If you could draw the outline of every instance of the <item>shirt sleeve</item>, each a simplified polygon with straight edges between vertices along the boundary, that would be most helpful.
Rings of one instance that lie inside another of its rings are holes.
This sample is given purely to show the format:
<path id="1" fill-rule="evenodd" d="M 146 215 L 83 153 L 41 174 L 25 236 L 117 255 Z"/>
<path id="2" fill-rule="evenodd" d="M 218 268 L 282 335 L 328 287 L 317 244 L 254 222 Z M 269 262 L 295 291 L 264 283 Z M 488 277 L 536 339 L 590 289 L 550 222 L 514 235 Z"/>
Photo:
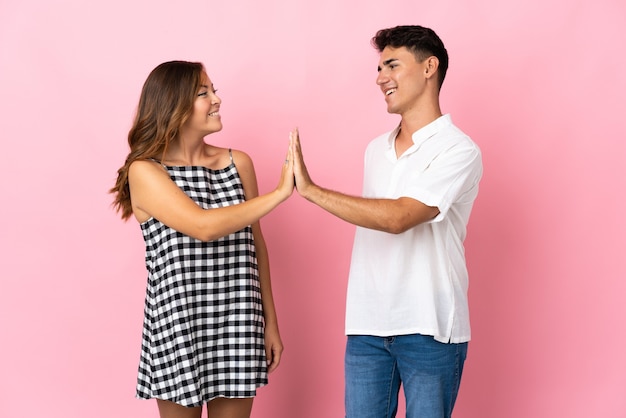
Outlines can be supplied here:
<path id="1" fill-rule="evenodd" d="M 410 173 L 404 195 L 415 199 L 429 206 L 436 206 L 441 213 L 430 222 L 438 222 L 445 218 L 451 206 L 456 203 L 471 203 L 476 195 L 479 181 L 482 175 L 482 160 L 479 148 L 473 144 L 458 143 L 436 155 L 423 170 L 416 170 Z"/>

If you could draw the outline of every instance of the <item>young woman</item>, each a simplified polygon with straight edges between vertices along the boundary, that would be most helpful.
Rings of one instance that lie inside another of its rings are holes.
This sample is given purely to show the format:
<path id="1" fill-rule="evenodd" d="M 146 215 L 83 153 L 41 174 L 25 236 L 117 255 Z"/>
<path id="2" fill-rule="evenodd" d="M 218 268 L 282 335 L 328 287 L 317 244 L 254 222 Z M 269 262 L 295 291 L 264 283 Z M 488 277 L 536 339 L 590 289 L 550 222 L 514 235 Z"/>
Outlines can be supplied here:
<path id="1" fill-rule="evenodd" d="M 278 366 L 283 349 L 272 295 L 268 254 L 258 221 L 293 193 L 293 159 L 289 148 L 278 186 L 272 192 L 259 196 L 253 164 L 249 156 L 242 152 L 210 145 L 204 142 L 205 136 L 223 129 L 219 113 L 221 100 L 201 63 L 173 61 L 158 65 L 150 74 L 143 87 L 135 120 L 128 136 L 130 151 L 125 163 L 119 170 L 116 185 L 110 191 L 115 194 L 114 205 L 124 220 L 134 215 L 140 225 L 146 245 L 146 264 L 148 276 L 142 346 L 136 396 L 145 399 L 156 399 L 161 418 L 200 417 L 205 402 L 210 418 L 249 418 L 257 388 L 267 384 L 267 374 Z"/>

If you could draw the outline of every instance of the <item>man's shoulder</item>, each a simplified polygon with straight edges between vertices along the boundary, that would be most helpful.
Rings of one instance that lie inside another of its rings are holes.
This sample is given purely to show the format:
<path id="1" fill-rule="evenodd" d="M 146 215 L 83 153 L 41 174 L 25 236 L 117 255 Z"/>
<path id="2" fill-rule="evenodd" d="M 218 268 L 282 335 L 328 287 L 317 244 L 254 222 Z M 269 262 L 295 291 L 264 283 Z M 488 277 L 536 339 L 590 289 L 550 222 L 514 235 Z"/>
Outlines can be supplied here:
<path id="1" fill-rule="evenodd" d="M 397 128 L 393 129 L 380 134 L 372 139 L 370 141 L 368 145 L 369 147 L 379 145 L 386 146 L 390 144 L 391 142 L 392 137 L 396 134 L 397 130 Z"/>
<path id="2" fill-rule="evenodd" d="M 468 134 L 449 120 L 449 122 L 441 126 L 436 135 L 437 141 L 435 141 L 439 146 L 450 147 L 459 147 L 473 149 L 480 153 L 480 150 L 478 146 Z"/>

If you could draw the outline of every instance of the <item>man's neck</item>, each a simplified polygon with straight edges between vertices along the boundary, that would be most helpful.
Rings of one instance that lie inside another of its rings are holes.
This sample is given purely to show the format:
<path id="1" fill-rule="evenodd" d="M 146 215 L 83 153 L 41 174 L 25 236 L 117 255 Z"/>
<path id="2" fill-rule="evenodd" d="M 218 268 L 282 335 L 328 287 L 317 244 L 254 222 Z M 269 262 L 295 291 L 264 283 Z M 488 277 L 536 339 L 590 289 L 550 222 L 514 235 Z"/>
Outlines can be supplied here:
<path id="1" fill-rule="evenodd" d="M 420 111 L 414 112 L 411 115 L 403 114 L 400 124 L 400 130 L 395 140 L 395 148 L 398 158 L 409 148 L 413 145 L 412 135 L 420 129 L 442 116 L 442 115 L 438 105 L 430 109 L 423 109 Z"/>
<path id="2" fill-rule="evenodd" d="M 402 115 L 400 126 L 402 131 L 410 136 L 417 131 L 442 116 L 442 112 L 437 101 L 427 106 L 416 108 Z"/>

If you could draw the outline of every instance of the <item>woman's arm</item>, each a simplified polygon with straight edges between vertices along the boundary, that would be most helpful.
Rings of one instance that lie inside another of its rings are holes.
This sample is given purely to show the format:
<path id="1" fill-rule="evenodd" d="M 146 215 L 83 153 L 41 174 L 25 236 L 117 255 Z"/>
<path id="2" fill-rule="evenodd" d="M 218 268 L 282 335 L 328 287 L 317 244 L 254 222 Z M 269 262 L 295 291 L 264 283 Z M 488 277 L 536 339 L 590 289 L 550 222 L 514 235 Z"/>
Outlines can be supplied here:
<path id="1" fill-rule="evenodd" d="M 205 241 L 209 241 L 228 235 L 256 222 L 289 197 L 293 190 L 293 160 L 288 153 L 289 162 L 283 165 L 280 181 L 276 189 L 266 194 L 252 198 L 240 204 L 214 209 L 202 209 L 173 182 L 164 168 L 156 162 L 143 160 L 132 162 L 129 171 L 129 182 L 132 205 L 135 216 L 142 215 L 146 218 L 153 217 L 170 227 L 186 235 Z M 253 171 L 251 159 L 243 152 L 237 152 L 238 168 L 240 172 Z"/>
<path id="2" fill-rule="evenodd" d="M 280 336 L 276 311 L 274 302 L 271 282 L 268 251 L 261 232 L 259 221 L 252 226 L 254 235 L 257 258 L 259 270 L 262 301 L 265 325 L 265 347 L 268 366 L 268 371 L 272 372 L 278 367 L 284 347 Z"/>
<path id="3" fill-rule="evenodd" d="M 252 226 L 252 231 L 254 236 L 256 253 L 260 278 L 261 293 L 265 325 L 265 347 L 268 364 L 268 371 L 272 372 L 278 367 L 283 350 L 283 346 L 279 331 L 271 283 L 270 269 L 268 252 L 260 226 L 260 222 L 256 221 Z M 251 160 L 238 152 L 234 152 L 234 161 L 237 166 L 243 185 L 245 194 L 247 200 L 256 198 L 258 195 L 258 186 L 253 166 Z"/>

